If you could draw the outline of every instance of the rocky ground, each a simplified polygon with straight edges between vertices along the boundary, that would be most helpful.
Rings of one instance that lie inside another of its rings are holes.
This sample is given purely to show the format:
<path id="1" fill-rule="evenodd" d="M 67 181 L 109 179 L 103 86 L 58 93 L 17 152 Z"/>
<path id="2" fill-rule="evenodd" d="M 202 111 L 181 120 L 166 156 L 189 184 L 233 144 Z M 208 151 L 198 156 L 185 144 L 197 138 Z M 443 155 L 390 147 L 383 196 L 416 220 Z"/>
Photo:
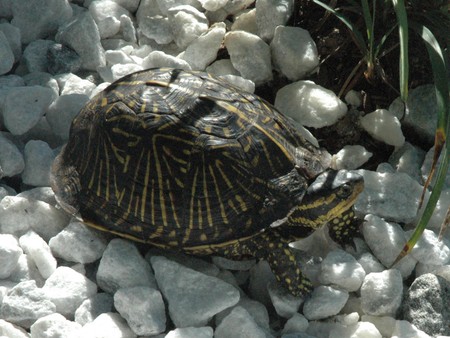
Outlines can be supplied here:
<path id="1" fill-rule="evenodd" d="M 396 100 L 388 107 L 365 114 L 360 111 L 361 94 L 352 90 L 342 102 L 333 92 L 305 79 L 317 69 L 320 61 L 314 41 L 306 29 L 285 26 L 293 11 L 293 0 L 125 0 L 104 1 L 30 0 L 0 0 L 0 336 L 12 338 L 33 337 L 261 337 L 308 338 L 437 337 L 450 336 L 450 234 L 439 241 L 437 234 L 450 201 L 450 174 L 430 226 L 411 253 L 391 268 L 393 262 L 412 232 L 423 182 L 429 170 L 432 154 L 430 150 L 436 121 L 434 88 L 427 85 L 411 90 L 406 113 L 400 100 Z M 341 134 L 363 135 L 346 143 L 336 138 L 321 141 L 333 148 L 334 167 L 355 170 L 365 178 L 365 188 L 354 208 L 362 221 L 361 238 L 355 239 L 355 248 L 342 249 L 331 243 L 325 231 L 319 231 L 310 238 L 293 244 L 303 261 L 303 268 L 316 287 L 309 297 L 294 297 L 278 286 L 266 262 L 251 260 L 236 262 L 217 257 L 205 259 L 160 251 L 92 230 L 70 217 L 58 207 L 49 184 L 49 172 L 52 161 L 68 138 L 70 122 L 87 100 L 113 81 L 133 71 L 162 66 L 208 71 L 250 92 L 271 84 L 275 75 L 289 83 L 277 91 L 274 104 L 282 112 L 292 117 L 298 124 L 319 132 L 330 128 Z"/>

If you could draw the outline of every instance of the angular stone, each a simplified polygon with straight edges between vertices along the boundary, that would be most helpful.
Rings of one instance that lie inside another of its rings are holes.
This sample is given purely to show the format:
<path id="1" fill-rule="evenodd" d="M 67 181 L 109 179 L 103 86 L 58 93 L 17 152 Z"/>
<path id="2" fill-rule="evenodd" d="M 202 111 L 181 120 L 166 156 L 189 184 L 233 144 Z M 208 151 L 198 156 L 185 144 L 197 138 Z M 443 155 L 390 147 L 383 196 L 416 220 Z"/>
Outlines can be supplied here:
<path id="1" fill-rule="evenodd" d="M 361 303 L 362 309 L 365 313 L 370 315 L 385 316 L 387 315 L 394 316 L 401 305 L 403 288 L 403 284 L 402 277 L 399 271 L 395 269 L 391 269 L 378 273 L 371 273 L 367 275 L 361 287 Z"/>
<path id="2" fill-rule="evenodd" d="M 15 143 L 11 139 L 11 134 L 4 132 L 0 132 L 0 178 L 5 177 L 11 177 L 20 174 L 23 170 L 25 166 L 23 155 Z"/>
<path id="3" fill-rule="evenodd" d="M 22 173 L 22 179 L 24 183 L 35 186 L 50 186 L 50 176 L 51 166 L 55 157 L 55 155 L 53 151 L 46 142 L 38 140 L 30 140 L 25 146 L 24 153 L 25 167 Z"/>
<path id="4" fill-rule="evenodd" d="M 184 60 L 177 57 L 172 56 L 161 51 L 152 51 L 148 56 L 144 58 L 142 63 L 142 67 L 146 69 L 153 68 L 159 68 L 164 67 L 177 68 L 187 70 L 191 69 L 190 65 Z"/>
<path id="5" fill-rule="evenodd" d="M 294 296 L 288 292 L 285 288 L 280 287 L 278 283 L 273 283 L 273 282 L 268 285 L 268 290 L 275 310 L 279 316 L 285 318 L 291 318 L 294 314 L 298 312 L 300 306 L 304 300 L 302 297 L 298 297 Z"/>
<path id="6" fill-rule="evenodd" d="M 321 271 L 319 277 L 319 281 L 324 284 L 328 284 L 335 285 L 350 292 L 359 290 L 366 274 L 363 268 L 352 255 L 349 254 L 342 250 L 334 250 L 329 253 L 322 262 L 321 267 Z"/>
<path id="7" fill-rule="evenodd" d="M 402 133 L 400 121 L 391 113 L 387 110 L 383 109 L 377 109 L 377 110 L 362 117 L 360 121 L 363 128 L 375 139 L 383 142 L 389 145 L 392 145 L 398 147 L 402 146 L 405 142 L 405 138 Z"/>
<path id="8" fill-rule="evenodd" d="M 57 268 L 55 272 L 47 279 L 42 289 L 45 294 L 46 298 L 55 304 L 57 312 L 64 315 L 66 318 L 70 319 L 74 318 L 75 311 L 80 306 L 83 301 L 97 292 L 97 285 L 83 275 L 68 267 L 61 266 Z"/>
<path id="9" fill-rule="evenodd" d="M 48 50 L 55 42 L 51 40 L 44 40 L 36 40 L 31 42 L 25 49 L 23 54 L 23 58 L 28 70 L 30 73 L 37 72 L 47 72 L 47 68 L 48 64 L 47 58 Z"/>
<path id="10" fill-rule="evenodd" d="M 5 22 L 4 23 L 0 23 L 0 30 L 5 36 L 8 41 L 9 45 L 10 48 L 13 53 L 15 62 L 19 61 L 22 54 L 22 48 L 20 30 L 15 26 L 9 23 Z M 0 17 L 2 17 L 1 14 Z"/>
<path id="11" fill-rule="evenodd" d="M 311 295 L 311 298 L 307 299 L 304 304 L 303 312 L 305 317 L 310 320 L 314 320 L 326 318 L 337 314 L 343 308 L 349 297 L 348 291 L 339 290 L 326 286 L 320 286 L 315 288 Z"/>
<path id="12" fill-rule="evenodd" d="M 130 328 L 124 319 L 117 313 L 103 313 L 96 318 L 93 322 L 88 323 L 82 327 L 78 334 L 78 337 L 89 338 L 136 338 L 137 336 Z"/>
<path id="13" fill-rule="evenodd" d="M 139 336 L 155 335 L 164 332 L 166 327 L 166 321 L 165 308 L 161 293 L 157 290 L 149 287 L 137 286 L 138 287 L 125 288 L 119 289 L 114 295 L 114 305 L 117 310 L 126 320 L 131 329 Z"/>
<path id="14" fill-rule="evenodd" d="M 270 45 L 274 66 L 285 76 L 292 81 L 300 80 L 310 73 L 314 71 L 319 64 L 319 57 L 315 42 L 312 39 L 308 31 L 298 27 L 292 27 L 278 26 L 275 30 L 275 34 Z"/>
<path id="15" fill-rule="evenodd" d="M 81 325 L 72 321 L 66 319 L 65 317 L 58 313 L 54 313 L 38 319 L 30 328 L 31 337 L 36 338 L 56 337 L 56 335 L 59 337 L 73 337 L 81 329 Z"/>
<path id="16" fill-rule="evenodd" d="M 225 35 L 224 43 L 230 56 L 230 58 L 234 68 L 238 70 L 243 77 L 253 81 L 256 85 L 260 85 L 273 79 L 271 61 L 270 48 L 262 39 L 255 35 L 242 31 L 231 31 Z"/>
<path id="17" fill-rule="evenodd" d="M 88 323 L 92 322 L 96 318 L 103 313 L 107 313 L 112 311 L 114 302 L 112 295 L 105 293 L 98 293 L 84 300 L 75 312 L 75 321 L 83 326 Z"/>
<path id="18" fill-rule="evenodd" d="M 3 117 L 5 127 L 14 135 L 22 135 L 33 127 L 45 113 L 46 110 L 53 100 L 53 93 L 51 89 L 40 86 L 29 86 L 25 87 L 14 87 L 9 90 L 6 96 L 3 107 Z"/>
<path id="19" fill-rule="evenodd" d="M 0 319 L 0 334 L 2 337 L 13 338 L 30 338 L 29 334 L 23 329 L 20 327 L 10 323 L 2 319 Z"/>
<path id="20" fill-rule="evenodd" d="M 281 88 L 277 93 L 275 101 L 275 107 L 285 114 L 304 126 L 309 127 L 319 128 L 332 125 L 337 122 L 339 118 L 343 117 L 347 111 L 347 106 L 333 92 L 318 85 L 311 81 L 297 81 Z"/>
<path id="21" fill-rule="evenodd" d="M 294 0 L 258 0 L 255 5 L 256 11 L 256 22 L 258 29 L 260 37 L 267 41 L 269 41 L 273 38 L 276 27 L 282 25 L 286 24 L 294 9 Z"/>
<path id="22" fill-rule="evenodd" d="M 106 239 L 102 236 L 104 234 L 85 225 L 84 223 L 76 221 L 72 221 L 66 228 L 54 237 L 49 240 L 49 245 L 53 253 L 56 257 L 60 257 L 67 261 L 70 261 L 84 264 L 93 262 L 101 258 L 104 251 L 106 249 L 107 243 Z"/>
<path id="23" fill-rule="evenodd" d="M 264 338 L 273 337 L 263 329 L 259 327 L 252 317 L 250 315 L 243 307 L 237 306 L 231 312 L 228 316 L 223 319 L 216 329 L 214 335 L 215 338 L 228 338 L 241 337 Z"/>
<path id="24" fill-rule="evenodd" d="M 100 261 L 97 273 L 97 283 L 100 288 L 107 292 L 114 293 L 121 288 L 137 286 L 144 286 L 156 288 L 156 282 L 149 265 L 140 254 L 134 244 L 126 240 L 117 238 L 110 241 Z"/>
<path id="25" fill-rule="evenodd" d="M 50 74 L 73 73 L 77 73 L 81 66 L 81 58 L 75 51 L 68 47 L 58 43 L 54 43 L 49 47 L 47 55 L 47 69 Z"/>
<path id="26" fill-rule="evenodd" d="M 18 239 L 9 234 L 0 234 L 0 279 L 4 279 L 8 278 L 16 267 L 18 263 L 19 259 L 23 252 L 18 243 Z M 1 299 L 0 302 L 1 305 Z"/>
<path id="27" fill-rule="evenodd" d="M 121 15 L 129 16 L 130 14 L 127 10 L 115 2 L 107 0 L 105 1 L 93 1 L 89 7 L 89 10 L 93 18 L 97 25 L 101 39 L 105 39 L 111 37 L 115 35 L 119 32 L 121 24 L 120 19 Z"/>
<path id="28" fill-rule="evenodd" d="M 7 321 L 27 329 L 39 318 L 55 312 L 56 311 L 56 307 L 53 303 L 46 299 L 44 291 L 36 286 L 36 283 L 33 279 L 29 281 L 25 281 L 18 284 L 8 292 L 8 293 L 3 299 L 0 309 L 0 317 Z"/>
<path id="29" fill-rule="evenodd" d="M 47 243 L 37 234 L 31 230 L 19 238 L 19 242 L 24 252 L 32 258 L 35 264 L 43 278 L 46 279 L 55 272 L 57 265 L 56 259 L 52 255 L 49 247 Z"/>
<path id="30" fill-rule="evenodd" d="M 97 67 L 101 66 L 105 66 L 105 61 L 104 50 L 100 42 L 100 35 L 97 26 L 90 13 L 86 12 L 79 15 L 73 20 L 61 27 L 56 36 L 56 41 L 68 46 L 77 52 L 77 53 L 81 58 L 83 68 L 89 70 L 96 70 Z"/>
<path id="31" fill-rule="evenodd" d="M 337 153 L 338 154 L 333 155 L 332 164 L 333 162 L 333 168 L 336 168 L 338 170 L 344 169 L 349 170 L 353 170 L 358 168 L 365 163 L 372 157 L 372 153 L 366 150 L 363 146 L 359 145 L 347 145 Z"/>
<path id="32" fill-rule="evenodd" d="M 51 0 L 43 2 L 40 0 L 18 0 L 13 2 L 12 6 L 13 18 L 11 23 L 20 29 L 22 42 L 25 45 L 39 38 L 45 38 L 55 33 L 60 25 L 68 21 L 72 16 L 72 8 L 68 0 Z"/>
<path id="33" fill-rule="evenodd" d="M 8 73 L 12 68 L 14 64 L 14 55 L 8 40 L 5 35 L 1 30 L 0 33 L 0 75 Z"/>
<path id="34" fill-rule="evenodd" d="M 216 314 L 223 310 L 236 304 L 239 300 L 239 293 L 237 289 L 215 277 L 208 276 L 188 268 L 182 266 L 161 256 L 153 256 L 151 260 L 152 265 L 159 288 L 168 302 L 169 312 L 171 318 L 177 327 L 198 326 L 203 326 Z"/>
<path id="35" fill-rule="evenodd" d="M 170 331 L 163 337 L 166 338 L 213 338 L 213 329 L 210 327 L 189 327 L 185 328 L 178 328 Z"/>
<path id="36" fill-rule="evenodd" d="M 188 45 L 208 29 L 208 21 L 205 15 L 192 6 L 186 5 L 177 6 L 169 8 L 168 15 L 169 22 L 172 28 L 175 42 L 181 49 L 185 49 Z"/>

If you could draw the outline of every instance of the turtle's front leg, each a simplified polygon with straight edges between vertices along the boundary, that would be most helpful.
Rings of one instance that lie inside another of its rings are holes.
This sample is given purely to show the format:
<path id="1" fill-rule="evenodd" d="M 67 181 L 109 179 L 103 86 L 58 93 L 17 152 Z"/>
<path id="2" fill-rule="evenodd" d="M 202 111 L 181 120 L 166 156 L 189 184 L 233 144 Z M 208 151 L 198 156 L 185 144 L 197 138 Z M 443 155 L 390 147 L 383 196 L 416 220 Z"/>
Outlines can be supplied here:
<path id="1" fill-rule="evenodd" d="M 277 280 L 281 285 L 289 290 L 294 296 L 302 296 L 311 292 L 313 288 L 312 284 L 306 276 L 301 272 L 299 264 L 292 250 L 289 246 L 290 241 L 280 234 L 277 228 L 269 228 L 257 235 L 244 240 L 240 240 L 233 244 L 233 247 L 225 249 L 222 253 L 231 258 L 238 256 L 247 255 L 266 260 L 269 264 Z"/>

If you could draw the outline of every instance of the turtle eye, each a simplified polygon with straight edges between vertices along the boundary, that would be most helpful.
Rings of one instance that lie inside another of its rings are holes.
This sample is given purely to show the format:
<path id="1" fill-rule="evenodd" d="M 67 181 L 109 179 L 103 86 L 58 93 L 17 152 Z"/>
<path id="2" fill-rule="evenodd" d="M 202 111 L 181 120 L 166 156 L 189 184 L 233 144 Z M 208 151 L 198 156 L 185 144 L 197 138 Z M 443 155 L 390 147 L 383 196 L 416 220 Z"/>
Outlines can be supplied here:
<path id="1" fill-rule="evenodd" d="M 338 195 L 343 198 L 345 198 L 351 195 L 353 190 L 350 184 L 343 184 L 340 188 L 338 192 Z"/>

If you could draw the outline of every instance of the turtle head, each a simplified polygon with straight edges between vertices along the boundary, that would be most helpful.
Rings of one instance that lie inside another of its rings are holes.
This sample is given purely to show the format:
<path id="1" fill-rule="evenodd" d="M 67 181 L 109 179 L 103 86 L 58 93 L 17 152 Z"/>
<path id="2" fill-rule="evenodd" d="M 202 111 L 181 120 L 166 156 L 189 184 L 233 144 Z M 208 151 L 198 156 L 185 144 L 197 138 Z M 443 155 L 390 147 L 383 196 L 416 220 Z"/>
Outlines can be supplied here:
<path id="1" fill-rule="evenodd" d="M 319 175 L 313 183 L 308 187 L 307 191 L 300 204 L 292 208 L 287 218 L 287 224 L 290 226 L 299 226 L 314 229 L 318 228 L 322 225 L 336 218 L 338 218 L 353 206 L 358 196 L 362 191 L 364 187 L 363 177 L 355 173 L 344 170 L 337 171 L 333 170 L 329 170 Z"/>

